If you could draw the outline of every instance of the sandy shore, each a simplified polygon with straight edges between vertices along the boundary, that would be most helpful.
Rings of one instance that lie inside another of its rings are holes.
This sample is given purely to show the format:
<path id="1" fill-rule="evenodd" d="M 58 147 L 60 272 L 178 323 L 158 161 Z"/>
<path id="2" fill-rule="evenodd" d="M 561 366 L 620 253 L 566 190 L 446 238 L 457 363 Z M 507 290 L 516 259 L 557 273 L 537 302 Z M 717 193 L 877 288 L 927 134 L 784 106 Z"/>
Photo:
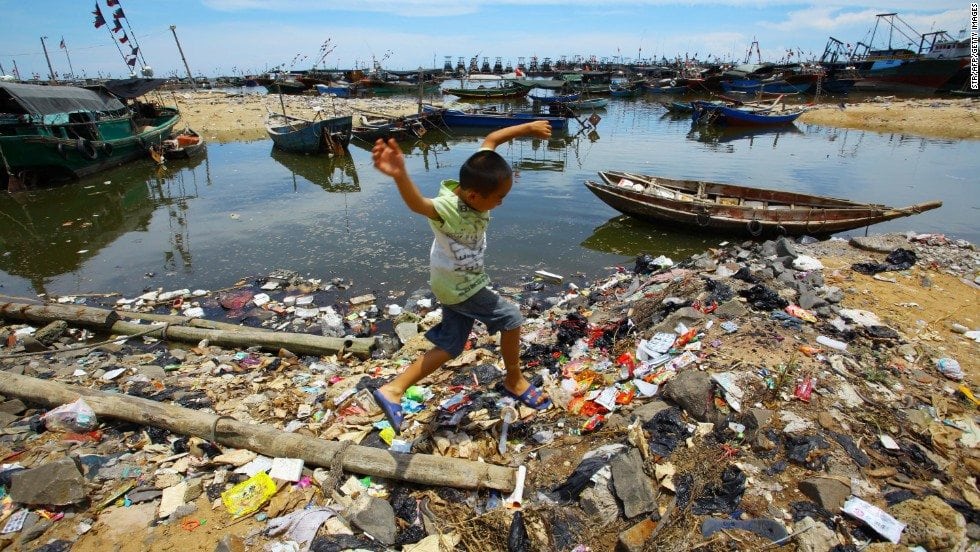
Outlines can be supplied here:
<path id="1" fill-rule="evenodd" d="M 239 95 L 216 91 L 184 91 L 165 96 L 160 100 L 169 104 L 177 103 L 188 126 L 202 133 L 208 140 L 222 142 L 265 138 L 264 122 L 268 111 L 282 112 L 284 106 L 288 115 L 311 118 L 320 110 L 327 115 L 343 115 L 355 112 L 384 114 L 400 116 L 417 112 L 416 99 L 407 97 L 359 99 L 344 100 L 319 96 L 283 96 L 281 105 L 278 95 Z M 980 101 L 973 99 L 896 99 L 892 97 L 876 97 L 871 99 L 854 103 L 815 105 L 798 120 L 802 123 L 949 139 L 980 139 Z"/>
<path id="2" fill-rule="evenodd" d="M 878 97 L 861 103 L 827 104 L 815 106 L 800 117 L 799 122 L 811 124 L 869 130 L 886 133 L 892 132 L 937 138 L 958 139 L 980 139 L 980 101 L 968 98 L 948 99 L 896 99 L 892 97 Z"/>

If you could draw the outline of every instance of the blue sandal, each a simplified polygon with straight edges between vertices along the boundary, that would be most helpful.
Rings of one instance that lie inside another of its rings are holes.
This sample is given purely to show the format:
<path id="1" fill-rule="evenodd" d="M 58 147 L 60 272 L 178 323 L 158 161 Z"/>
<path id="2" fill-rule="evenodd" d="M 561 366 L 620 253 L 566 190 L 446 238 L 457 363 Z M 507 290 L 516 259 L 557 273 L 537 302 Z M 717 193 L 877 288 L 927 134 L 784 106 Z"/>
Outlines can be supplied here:
<path id="1" fill-rule="evenodd" d="M 400 435 L 401 429 L 404 419 L 402 408 L 400 404 L 388 400 L 380 391 L 380 389 L 373 389 L 372 396 L 379 407 L 383 412 L 385 417 L 393 429 L 396 435 Z"/>
<path id="2" fill-rule="evenodd" d="M 526 406 L 536 410 L 544 410 L 551 406 L 551 400 L 542 393 L 540 389 L 533 385 L 529 385 L 525 392 L 518 396 L 504 387 L 503 389 L 506 396 L 513 398 Z"/>

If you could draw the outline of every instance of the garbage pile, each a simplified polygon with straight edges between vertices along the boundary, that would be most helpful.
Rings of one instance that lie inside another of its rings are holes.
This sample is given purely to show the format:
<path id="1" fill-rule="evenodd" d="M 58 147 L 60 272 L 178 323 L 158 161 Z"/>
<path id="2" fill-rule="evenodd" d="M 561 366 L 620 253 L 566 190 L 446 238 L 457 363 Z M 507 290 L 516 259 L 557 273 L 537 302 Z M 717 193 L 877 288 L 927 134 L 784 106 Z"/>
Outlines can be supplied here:
<path id="1" fill-rule="evenodd" d="M 61 321 L 41 324 L 10 323 L 0 331 L 0 458 L 0 549 L 83 550 L 137 543 L 136 549 L 168 548 L 188 541 L 213 550 L 613 550 L 965 550 L 980 538 L 977 367 L 980 256 L 972 245 L 936 235 L 905 234 L 818 242 L 809 238 L 725 244 L 679 262 L 647 254 L 593 282 L 570 283 L 556 276 L 499 289 L 520 303 L 529 317 L 521 333 L 524 373 L 551 396 L 554 406 L 540 413 L 505 397 L 496 340 L 477 327 L 463 355 L 404 394 L 406 425 L 397 437 L 369 395 L 429 347 L 419 333 L 439 321 L 439 305 L 423 291 L 407 295 L 354 294 L 343 280 L 311 280 L 286 271 L 244 281 L 235 290 L 155 292 L 106 304 L 137 318 L 142 312 L 231 321 L 245 326 L 347 339 L 374 339 L 369 356 L 345 350 L 315 355 L 265 347 L 221 348 L 204 341 L 184 345 L 144 335 L 86 345 L 99 337 Z M 210 417 L 214 424 L 200 436 L 173 430 L 181 422 L 150 412 L 137 421 L 105 412 L 106 404 L 147 399 Z M 221 427 L 275 430 L 271 445 L 229 446 Z M 46 408 L 45 390 L 62 383 L 93 391 Z M 298 442 L 332 441 L 331 457 L 303 459 Z M 388 471 L 384 461 L 359 461 L 372 449 L 405 461 Z M 490 470 L 474 485 L 468 476 L 486 467 L 506 470 L 503 485 Z M 409 468 L 430 461 L 447 461 L 431 474 Z M 64 297 L 62 305 L 93 304 L 91 299 Z"/>

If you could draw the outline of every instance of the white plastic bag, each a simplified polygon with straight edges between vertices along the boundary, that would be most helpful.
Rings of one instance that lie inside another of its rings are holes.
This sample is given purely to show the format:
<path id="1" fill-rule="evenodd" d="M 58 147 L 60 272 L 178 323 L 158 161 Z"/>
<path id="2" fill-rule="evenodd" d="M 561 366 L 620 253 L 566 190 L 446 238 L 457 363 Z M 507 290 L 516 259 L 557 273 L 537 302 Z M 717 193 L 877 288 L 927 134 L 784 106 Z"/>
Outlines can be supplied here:
<path id="1" fill-rule="evenodd" d="M 47 429 L 52 431 L 85 432 L 94 430 L 98 425 L 96 414 L 89 405 L 80 398 L 74 402 L 60 406 L 46 413 L 42 418 Z"/>

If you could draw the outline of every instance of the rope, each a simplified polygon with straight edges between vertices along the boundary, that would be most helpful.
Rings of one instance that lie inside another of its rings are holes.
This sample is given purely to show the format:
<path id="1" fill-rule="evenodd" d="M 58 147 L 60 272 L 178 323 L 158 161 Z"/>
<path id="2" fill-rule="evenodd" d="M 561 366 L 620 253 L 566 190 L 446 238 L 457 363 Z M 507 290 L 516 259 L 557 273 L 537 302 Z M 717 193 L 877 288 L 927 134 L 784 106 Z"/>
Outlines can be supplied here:
<path id="1" fill-rule="evenodd" d="M 211 427 L 211 442 L 217 442 L 217 425 L 222 419 L 226 419 L 238 422 L 237 418 L 227 415 L 218 415 L 214 421 Z"/>

